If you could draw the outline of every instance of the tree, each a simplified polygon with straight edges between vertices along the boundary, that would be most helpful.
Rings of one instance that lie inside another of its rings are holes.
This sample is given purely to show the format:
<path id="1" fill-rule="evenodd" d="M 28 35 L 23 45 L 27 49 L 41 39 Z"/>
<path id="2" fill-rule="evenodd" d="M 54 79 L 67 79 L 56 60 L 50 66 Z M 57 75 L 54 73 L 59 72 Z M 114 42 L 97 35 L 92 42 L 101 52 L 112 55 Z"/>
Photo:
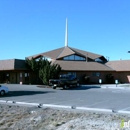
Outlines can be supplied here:
<path id="1" fill-rule="evenodd" d="M 43 83 L 44 84 L 46 84 L 47 86 L 49 79 L 54 78 L 58 78 L 59 72 L 60 74 L 61 69 L 60 65 L 56 64 L 51 64 L 53 63 L 49 61 L 43 57 L 41 57 L 37 60 L 33 58 L 32 58 L 30 61 L 27 57 L 26 62 L 28 66 L 29 67 L 37 74 L 38 74 L 39 77 Z"/>

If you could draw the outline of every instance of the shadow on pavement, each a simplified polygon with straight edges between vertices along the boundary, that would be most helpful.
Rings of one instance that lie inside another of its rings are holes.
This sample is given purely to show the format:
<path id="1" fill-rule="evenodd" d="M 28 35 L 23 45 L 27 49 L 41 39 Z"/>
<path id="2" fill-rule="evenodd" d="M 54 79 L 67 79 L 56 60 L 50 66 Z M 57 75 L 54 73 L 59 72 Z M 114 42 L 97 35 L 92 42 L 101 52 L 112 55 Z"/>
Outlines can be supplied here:
<path id="1" fill-rule="evenodd" d="M 96 86 L 92 85 L 94 86 L 86 86 L 74 87 L 69 88 L 69 90 L 84 90 L 96 88 L 98 89 L 102 87 Z"/>
<path id="2" fill-rule="evenodd" d="M 56 92 L 52 91 L 48 91 L 44 92 L 38 91 L 8 91 L 10 92 L 3 97 L 6 97 L 19 96 L 32 95 L 41 94 L 54 93 Z"/>
<path id="3" fill-rule="evenodd" d="M 35 87 L 42 88 L 53 88 L 51 86 L 47 85 L 38 85 Z"/>

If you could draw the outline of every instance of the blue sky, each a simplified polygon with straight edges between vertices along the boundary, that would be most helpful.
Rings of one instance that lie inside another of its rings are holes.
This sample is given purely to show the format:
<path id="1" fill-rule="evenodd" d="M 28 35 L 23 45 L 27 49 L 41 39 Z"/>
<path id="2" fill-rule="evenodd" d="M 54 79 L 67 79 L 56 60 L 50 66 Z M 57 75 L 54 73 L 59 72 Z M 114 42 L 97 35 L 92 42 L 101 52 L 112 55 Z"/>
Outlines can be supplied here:
<path id="1" fill-rule="evenodd" d="M 20 59 L 24 59 L 25 57 L 40 53 L 59 48 L 64 46 L 65 36 L 65 23 L 67 17 L 68 19 L 68 45 L 71 47 L 77 48 L 98 54 L 104 55 L 105 57 L 109 57 L 109 60 L 123 60 L 130 59 L 130 53 L 126 53 L 130 50 L 130 0 L 0 0 L 0 54 L 0 60 L 7 59 L 13 59 L 15 58 Z"/>

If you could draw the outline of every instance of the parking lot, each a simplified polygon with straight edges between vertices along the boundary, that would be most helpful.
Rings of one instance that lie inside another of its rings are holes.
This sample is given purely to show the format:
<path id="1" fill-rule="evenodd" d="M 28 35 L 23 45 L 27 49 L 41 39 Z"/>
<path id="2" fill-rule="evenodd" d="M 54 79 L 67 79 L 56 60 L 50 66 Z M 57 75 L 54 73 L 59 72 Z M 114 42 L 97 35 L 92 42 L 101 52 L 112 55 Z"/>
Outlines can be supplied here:
<path id="1" fill-rule="evenodd" d="M 72 88 L 67 90 L 63 90 L 59 89 L 54 90 L 51 88 L 40 88 L 35 85 L 23 85 L 3 84 L 9 88 L 10 92 L 6 95 L 2 97 L 1 95 L 0 100 L 12 101 L 17 102 L 24 102 L 33 103 L 46 104 L 59 105 L 70 106 L 81 107 L 94 108 L 107 109 L 111 109 L 115 111 L 130 111 L 130 89 L 118 89 L 118 87 L 115 89 L 109 88 L 105 88 L 105 86 L 104 84 L 104 88 L 100 88 L 100 86 L 94 85 L 87 86 L 83 86 L 76 88 Z"/>

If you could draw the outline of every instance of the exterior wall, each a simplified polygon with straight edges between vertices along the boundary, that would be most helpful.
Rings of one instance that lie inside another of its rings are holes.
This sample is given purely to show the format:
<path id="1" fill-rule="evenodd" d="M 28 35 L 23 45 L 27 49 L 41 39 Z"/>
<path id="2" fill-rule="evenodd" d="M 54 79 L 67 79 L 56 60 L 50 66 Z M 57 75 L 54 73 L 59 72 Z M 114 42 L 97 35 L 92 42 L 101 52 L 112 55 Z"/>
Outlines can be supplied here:
<path id="1" fill-rule="evenodd" d="M 42 81 L 40 80 L 38 75 L 32 72 L 30 72 L 29 79 L 30 84 L 42 84 Z"/>
<path id="2" fill-rule="evenodd" d="M 118 79 L 120 83 L 130 83 L 130 72 L 118 72 L 116 73 L 117 79 Z"/>
<path id="3" fill-rule="evenodd" d="M 85 75 L 90 77 L 89 82 L 90 83 L 97 83 L 95 84 L 99 83 L 99 79 L 103 80 L 102 81 L 102 83 L 106 83 L 106 75 L 110 73 L 111 72 L 97 71 L 88 71 L 84 72 L 77 72 L 77 74 L 79 78 L 83 78 L 83 75 Z"/>
<path id="4" fill-rule="evenodd" d="M 130 83 L 130 71 L 128 72 L 112 72 L 110 73 L 114 76 L 114 80 L 118 80 L 119 83 Z"/>
<path id="5" fill-rule="evenodd" d="M 74 73 L 76 73 L 77 78 L 81 81 L 83 81 L 85 76 L 88 76 L 89 78 L 89 83 L 99 83 L 99 79 L 102 79 L 102 83 L 106 83 L 106 75 L 109 74 L 114 74 L 117 72 L 111 72 L 97 71 L 64 71 L 62 72 L 61 73 L 61 74 Z"/>
<path id="6" fill-rule="evenodd" d="M 89 76 L 89 82 L 90 83 L 97 83 L 95 84 L 99 83 L 99 79 L 102 79 L 102 83 L 107 83 L 106 80 L 106 75 L 108 74 L 112 74 L 114 76 L 114 80 L 118 79 L 119 83 L 130 83 L 130 71 L 128 72 L 112 72 L 96 71 L 98 72 L 94 71 L 62 71 L 61 74 L 66 74 L 71 73 L 76 75 L 78 79 L 84 83 L 89 83 L 85 81 L 83 81 L 83 80 L 85 76 Z M 40 80 L 38 75 L 37 75 L 31 71 L 24 71 L 18 70 L 20 71 L 1 71 L 0 74 L 0 83 L 7 83 L 16 84 L 14 83 L 21 84 L 19 83 L 26 84 L 42 84 L 41 80 Z M 98 74 L 100 75 L 97 75 Z"/>
<path id="7" fill-rule="evenodd" d="M 17 83 L 17 73 L 16 72 L 12 72 L 11 74 L 10 72 L 10 77 L 9 82 L 12 83 Z"/>
<path id="8" fill-rule="evenodd" d="M 0 72 L 0 82 L 3 83 L 9 83 L 10 77 L 10 73 L 5 71 L 4 72 Z"/>
<path id="9" fill-rule="evenodd" d="M 7 83 L 16 84 L 14 83 L 21 84 L 19 83 L 24 84 L 29 84 L 30 82 L 29 72 L 25 71 L 4 71 L 2 72 L 1 70 L 0 75 L 0 83 Z"/>

